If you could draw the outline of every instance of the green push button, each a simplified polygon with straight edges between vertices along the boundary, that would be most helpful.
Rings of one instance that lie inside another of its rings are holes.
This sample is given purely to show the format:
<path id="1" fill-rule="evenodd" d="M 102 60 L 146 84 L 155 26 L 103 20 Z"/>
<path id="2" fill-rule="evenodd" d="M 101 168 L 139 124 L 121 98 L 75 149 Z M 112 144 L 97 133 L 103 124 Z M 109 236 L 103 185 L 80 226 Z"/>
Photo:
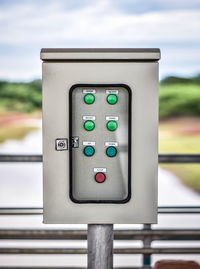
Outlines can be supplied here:
<path id="1" fill-rule="evenodd" d="M 92 94 L 87 94 L 84 96 L 84 100 L 86 104 L 93 104 L 95 100 L 95 96 Z"/>
<path id="2" fill-rule="evenodd" d="M 108 157 L 115 157 L 117 153 L 117 149 L 115 147 L 111 146 L 106 149 L 106 153 Z"/>
<path id="3" fill-rule="evenodd" d="M 117 95 L 113 94 L 109 94 L 107 97 L 107 102 L 112 105 L 117 103 L 118 99 Z"/>
<path id="4" fill-rule="evenodd" d="M 107 129 L 110 131 L 115 131 L 117 129 L 117 125 L 118 126 L 116 121 L 112 120 L 110 121 L 108 121 L 107 125 Z"/>
<path id="5" fill-rule="evenodd" d="M 84 154 L 89 157 L 93 156 L 95 152 L 95 149 L 91 146 L 86 146 L 84 149 Z"/>
<path id="6" fill-rule="evenodd" d="M 90 131 L 92 131 L 95 127 L 95 123 L 93 121 L 89 120 L 87 120 L 86 122 L 85 120 L 84 126 L 85 130 Z"/>

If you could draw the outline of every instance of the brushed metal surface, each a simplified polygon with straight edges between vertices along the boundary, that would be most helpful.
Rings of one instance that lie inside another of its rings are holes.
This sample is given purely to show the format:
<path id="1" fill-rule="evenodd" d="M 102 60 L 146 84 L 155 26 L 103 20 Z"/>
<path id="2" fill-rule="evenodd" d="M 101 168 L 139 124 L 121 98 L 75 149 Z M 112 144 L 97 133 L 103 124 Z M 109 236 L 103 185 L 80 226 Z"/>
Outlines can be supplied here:
<path id="1" fill-rule="evenodd" d="M 43 187 L 44 191 L 44 223 L 120 223 L 124 224 L 133 223 L 157 223 L 157 186 L 158 152 L 157 148 L 158 139 L 158 62 L 64 62 L 66 61 L 50 62 L 43 62 L 43 175 L 44 183 Z M 132 90 L 133 99 L 132 106 L 132 161 L 131 165 L 132 169 L 132 188 L 131 186 L 132 198 L 127 204 L 76 204 L 71 201 L 69 195 L 69 151 L 55 151 L 55 138 L 60 137 L 64 137 L 69 138 L 69 90 L 71 86 L 78 83 L 102 84 L 117 84 L 121 83 L 129 85 Z"/>
<path id="2" fill-rule="evenodd" d="M 93 225 L 88 225 L 88 238 L 87 236 L 88 242 L 88 269 L 112 269 L 113 267 L 113 237 L 114 239 L 113 232 L 113 225 L 111 224 L 99 225 L 91 224 Z"/>

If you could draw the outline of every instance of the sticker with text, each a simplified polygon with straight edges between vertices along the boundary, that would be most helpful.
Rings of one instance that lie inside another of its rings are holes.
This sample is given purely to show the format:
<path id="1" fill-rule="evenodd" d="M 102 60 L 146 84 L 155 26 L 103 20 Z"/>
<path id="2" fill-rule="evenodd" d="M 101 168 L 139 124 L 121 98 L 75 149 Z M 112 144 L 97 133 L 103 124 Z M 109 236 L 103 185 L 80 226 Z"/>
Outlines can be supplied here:
<path id="1" fill-rule="evenodd" d="M 107 169 L 105 168 L 94 168 L 94 172 L 96 173 L 101 172 L 106 172 Z"/>
<path id="2" fill-rule="evenodd" d="M 83 89 L 83 93 L 85 94 L 90 93 L 95 94 L 96 92 L 96 90 L 94 89 Z"/>
<path id="3" fill-rule="evenodd" d="M 118 121 L 119 119 L 119 117 L 117 116 L 106 116 L 106 119 L 107 121 L 112 120 Z"/>
<path id="4" fill-rule="evenodd" d="M 94 116 L 83 116 L 83 120 L 95 120 L 97 118 Z"/>
<path id="5" fill-rule="evenodd" d="M 105 146 L 116 146 L 117 147 L 119 145 L 118 142 L 105 142 Z"/>
<path id="6" fill-rule="evenodd" d="M 118 90 L 106 90 L 106 94 L 118 94 Z"/>
<path id="7" fill-rule="evenodd" d="M 95 146 L 95 142 L 85 141 L 83 141 L 83 145 L 86 146 Z"/>

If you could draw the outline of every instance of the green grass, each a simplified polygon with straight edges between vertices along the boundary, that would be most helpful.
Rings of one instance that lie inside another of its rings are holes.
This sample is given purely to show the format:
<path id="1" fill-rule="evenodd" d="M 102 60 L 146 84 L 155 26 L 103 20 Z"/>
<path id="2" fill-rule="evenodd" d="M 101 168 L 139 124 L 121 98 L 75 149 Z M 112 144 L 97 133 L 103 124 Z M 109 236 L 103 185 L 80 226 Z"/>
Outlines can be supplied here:
<path id="1" fill-rule="evenodd" d="M 162 153 L 200 153 L 200 135 L 182 135 L 176 132 L 173 125 L 170 126 L 170 124 L 166 126 L 161 121 L 159 129 L 159 152 Z"/>
<path id="2" fill-rule="evenodd" d="M 37 130 L 37 128 L 28 126 L 10 126 L 6 127 L 0 128 L 0 143 L 2 143 L 6 141 L 7 140 L 20 140 L 24 139 L 25 136 L 29 133 L 35 130 Z"/>
<path id="3" fill-rule="evenodd" d="M 168 78 L 162 82 L 159 88 L 159 117 L 161 120 L 159 134 L 159 153 L 200 153 L 200 135 L 192 133 L 190 134 L 184 133 L 184 129 L 193 129 L 200 125 L 200 121 L 194 122 L 193 119 L 184 121 L 179 118 L 175 121 L 163 121 L 163 119 L 168 119 L 170 118 L 187 116 L 192 117 L 200 117 L 200 90 L 199 77 L 195 81 L 195 82 L 189 79 L 183 79 L 179 80 L 172 78 Z M 200 164 L 165 164 L 160 166 L 167 170 L 168 170 L 177 175 L 184 184 L 200 193 Z"/>
<path id="4" fill-rule="evenodd" d="M 183 84 L 185 85 L 188 84 L 200 85 L 200 74 L 198 75 L 196 75 L 192 77 L 183 77 L 169 76 L 163 79 L 161 82 L 162 85 Z"/>
<path id="5" fill-rule="evenodd" d="M 11 111 L 27 113 L 33 112 L 35 110 L 41 110 L 42 102 L 41 80 L 38 80 L 27 83 L 17 83 L 0 81 L 0 107 L 4 107 L 7 111 Z"/>
<path id="6" fill-rule="evenodd" d="M 200 153 L 200 135 L 188 135 L 180 132 L 187 126 L 188 130 L 193 128 L 200 123 L 200 119 L 195 118 L 187 119 L 177 119 L 177 121 L 169 121 L 165 122 L 161 121 L 159 128 L 159 153 Z M 186 185 L 196 191 L 200 193 L 200 164 L 162 164 L 161 167 L 173 173 Z"/>
<path id="7" fill-rule="evenodd" d="M 161 119 L 177 116 L 200 116 L 200 76 L 196 76 L 192 78 L 187 78 L 169 77 L 160 82 L 159 99 L 159 115 Z M 19 112 L 28 113 L 32 112 L 35 110 L 41 110 L 42 104 L 42 88 L 40 80 L 36 80 L 31 82 L 23 83 L 0 81 L 0 107 L 4 107 L 8 111 L 15 111 Z"/>
<path id="8" fill-rule="evenodd" d="M 200 85 L 188 84 L 179 84 L 165 85 L 161 84 L 159 88 L 159 115 L 160 119 L 162 119 L 177 116 L 200 116 Z"/>

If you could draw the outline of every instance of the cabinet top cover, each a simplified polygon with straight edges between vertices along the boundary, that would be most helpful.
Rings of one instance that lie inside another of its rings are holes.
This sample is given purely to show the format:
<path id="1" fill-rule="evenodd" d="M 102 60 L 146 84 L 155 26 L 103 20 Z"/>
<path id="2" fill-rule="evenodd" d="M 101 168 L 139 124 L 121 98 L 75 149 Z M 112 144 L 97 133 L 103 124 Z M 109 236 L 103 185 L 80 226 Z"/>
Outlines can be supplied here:
<path id="1" fill-rule="evenodd" d="M 94 48 L 93 49 L 87 48 L 79 48 L 75 49 L 69 48 L 43 48 L 41 51 L 41 58 L 43 61 L 52 60 L 145 60 L 158 61 L 160 58 L 160 49 L 155 48 L 155 49 L 150 48 L 142 49 L 138 48 L 134 49 L 128 48 L 123 49 L 113 48 L 108 49 L 104 48 L 100 49 Z"/>

